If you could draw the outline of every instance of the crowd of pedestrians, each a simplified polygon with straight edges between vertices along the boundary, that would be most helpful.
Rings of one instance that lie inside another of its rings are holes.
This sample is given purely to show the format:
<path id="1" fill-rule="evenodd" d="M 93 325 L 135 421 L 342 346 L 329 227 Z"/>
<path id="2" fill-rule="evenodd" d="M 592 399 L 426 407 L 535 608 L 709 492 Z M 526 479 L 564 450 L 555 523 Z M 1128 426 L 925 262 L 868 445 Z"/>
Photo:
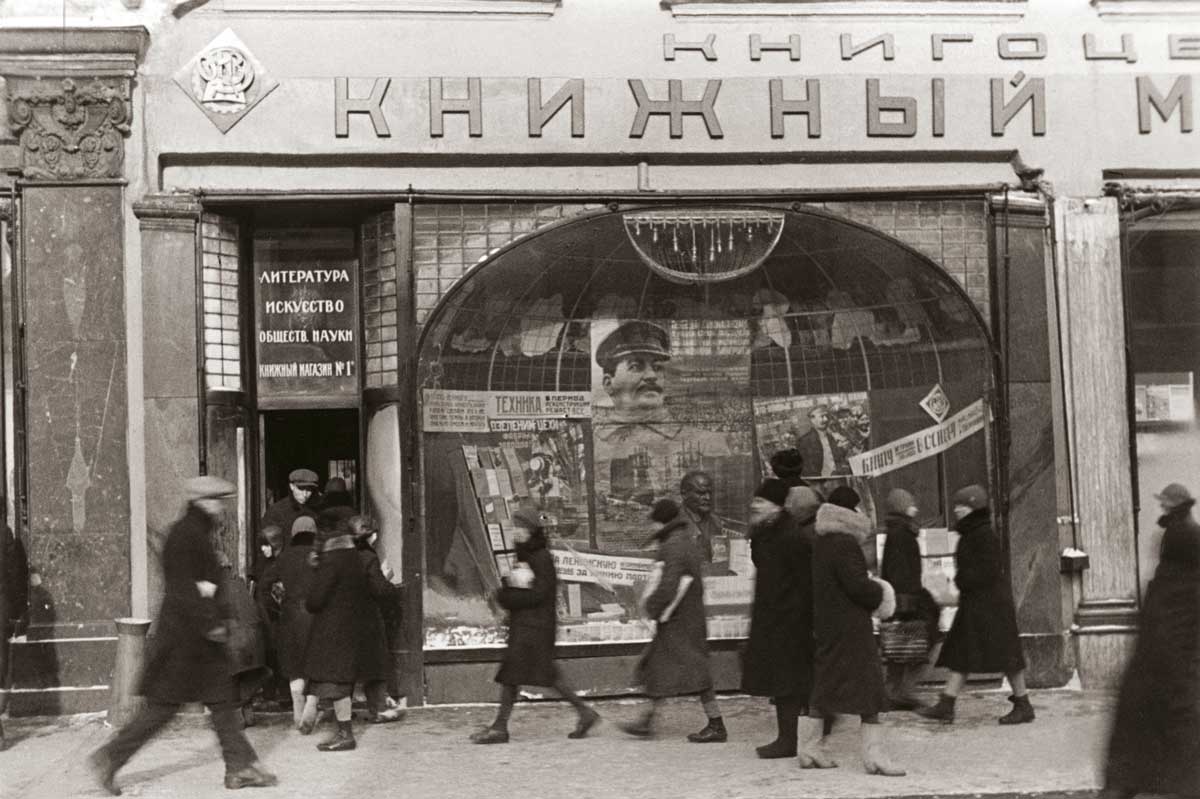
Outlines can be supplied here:
<path id="1" fill-rule="evenodd" d="M 958 694 L 971 673 L 1003 672 L 1012 688 L 1012 710 L 997 720 L 1004 726 L 1033 722 L 1012 594 L 1000 539 L 991 527 L 987 492 L 979 485 L 964 486 L 950 498 L 958 539 L 955 555 L 956 599 L 933 595 L 923 575 L 915 497 L 901 488 L 888 493 L 882 531 L 875 530 L 854 489 L 840 485 L 824 497 L 801 478 L 801 455 L 792 449 L 770 459 L 775 476 L 763 481 L 749 502 L 749 546 L 756 573 L 749 637 L 743 652 L 741 689 L 770 700 L 776 712 L 777 737 L 755 749 L 763 759 L 796 758 L 802 768 L 837 768 L 823 744 L 838 716 L 859 716 L 864 770 L 871 775 L 905 776 L 888 752 L 880 713 L 912 710 L 926 719 L 953 724 Z M 276 612 L 263 612 L 272 667 L 279 671 L 300 734 L 312 733 L 321 703 L 331 704 L 337 731 L 316 747 L 323 751 L 353 750 L 352 698 L 361 687 L 372 723 L 396 720 L 402 712 L 386 688 L 391 664 L 382 609 L 395 601 L 397 589 L 373 548 L 376 533 L 369 518 L 356 513 L 344 485 L 331 484 L 319 508 L 314 505 L 316 475 L 301 469 L 291 473 L 292 495 L 269 508 L 264 530 L 286 525 L 286 536 L 268 532 L 254 574 L 253 596 Z M 214 476 L 188 480 L 186 512 L 170 529 L 163 549 L 164 599 L 142 679 L 143 708 L 88 761 L 99 783 L 115 796 L 117 771 L 187 703 L 206 703 L 226 766 L 226 788 L 275 785 L 244 734 L 242 667 L 231 656 L 231 589 L 213 533 L 234 486 Z M 1194 500 L 1185 487 L 1174 483 L 1155 496 L 1163 506 L 1161 560 L 1146 595 L 1142 632 L 1121 689 L 1105 772 L 1105 797 L 1126 799 L 1142 791 L 1200 794 L 1200 684 L 1195 668 L 1200 645 L 1200 528 L 1190 515 Z M 672 499 L 660 499 L 649 513 L 656 564 L 642 592 L 642 608 L 654 631 L 637 664 L 635 680 L 650 701 L 634 721 L 619 725 L 630 736 L 652 738 L 658 711 L 666 697 L 698 696 L 706 725 L 686 738 L 696 744 L 728 741 L 709 663 L 704 598 L 705 538 L 688 512 Z M 507 744 L 509 720 L 521 685 L 551 687 L 572 705 L 578 717 L 567 738 L 585 738 L 601 717 L 573 691 L 555 662 L 558 582 L 542 516 L 525 508 L 514 514 L 516 558 L 494 599 L 508 612 L 508 639 L 496 680 L 501 686 L 496 720 L 469 737 L 476 744 Z M 950 671 L 936 704 L 924 707 L 914 691 L 933 663 Z M 938 642 L 939 599 L 959 606 L 944 642 Z M 707 481 L 691 474 L 681 487 L 684 494 Z M 875 559 L 877 531 L 886 536 L 880 563 Z"/>

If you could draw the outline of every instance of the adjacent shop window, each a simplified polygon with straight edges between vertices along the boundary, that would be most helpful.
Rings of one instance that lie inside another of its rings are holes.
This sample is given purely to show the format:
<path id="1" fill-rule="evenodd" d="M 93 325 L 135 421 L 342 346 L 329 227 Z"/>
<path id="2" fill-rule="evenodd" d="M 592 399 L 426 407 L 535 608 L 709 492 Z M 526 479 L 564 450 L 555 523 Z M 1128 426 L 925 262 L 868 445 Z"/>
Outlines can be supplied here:
<path id="1" fill-rule="evenodd" d="M 243 391 L 240 348 L 239 293 L 239 225 L 234 218 L 205 213 L 201 219 L 204 370 L 206 389 Z"/>
<path id="2" fill-rule="evenodd" d="M 1200 246 L 1200 211 L 1171 212 L 1139 220 L 1126 228 L 1126 301 L 1128 309 L 1130 370 L 1132 376 L 1138 493 L 1141 500 L 1138 520 L 1140 573 L 1143 584 L 1150 579 L 1157 565 L 1161 531 L 1156 522 L 1161 510 L 1150 496 L 1169 482 L 1182 482 L 1195 488 L 1195 475 L 1200 474 L 1200 438 L 1197 434 L 1197 375 L 1200 371 L 1200 323 L 1195 310 L 1200 302 L 1200 270 L 1196 261 Z"/>
<path id="3" fill-rule="evenodd" d="M 397 381 L 398 357 L 398 306 L 397 257 L 395 239 L 395 214 L 388 210 L 370 217 L 361 225 L 362 237 L 363 329 L 365 344 L 364 383 L 369 388 L 395 385 Z"/>
<path id="4" fill-rule="evenodd" d="M 576 642 L 644 639 L 649 634 L 638 609 L 639 593 L 654 563 L 648 507 L 662 496 L 678 498 L 699 473 L 712 483 L 711 509 L 696 506 L 696 520 L 705 540 L 705 585 L 711 638 L 746 636 L 753 575 L 745 507 L 772 454 L 783 447 L 802 450 L 808 479 L 825 492 L 843 483 L 857 488 L 868 514 L 881 520 L 886 493 L 901 486 L 917 494 L 932 538 L 945 539 L 944 496 L 947 481 L 988 483 L 986 432 L 992 381 L 987 335 L 969 297 L 940 267 L 895 241 L 828 213 L 761 207 L 710 207 L 591 213 L 560 223 L 499 252 L 458 282 L 429 318 L 418 365 L 426 509 L 426 646 L 433 648 L 502 643 L 499 615 L 488 599 L 513 559 L 510 515 L 519 506 L 536 506 L 547 520 L 560 580 L 560 641 Z"/>

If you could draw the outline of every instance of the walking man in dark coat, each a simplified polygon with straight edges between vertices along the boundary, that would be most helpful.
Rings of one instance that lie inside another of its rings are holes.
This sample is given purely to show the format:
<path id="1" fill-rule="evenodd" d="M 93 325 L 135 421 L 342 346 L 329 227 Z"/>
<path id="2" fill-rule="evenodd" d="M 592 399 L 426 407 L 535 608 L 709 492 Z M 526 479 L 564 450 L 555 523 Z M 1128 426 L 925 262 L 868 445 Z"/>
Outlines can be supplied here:
<path id="1" fill-rule="evenodd" d="M 953 512 L 958 520 L 955 528 L 960 536 L 955 553 L 955 582 L 960 591 L 959 606 L 936 664 L 951 671 L 937 705 L 917 711 L 921 716 L 947 723 L 953 723 L 956 699 L 970 673 L 999 672 L 1005 673 L 1014 693 L 1009 698 L 1014 708 L 998 720 L 1005 725 L 1033 722 L 1035 714 L 1028 697 L 1025 681 L 1026 664 L 1020 643 L 1013 597 L 1000 539 L 992 529 L 986 490 L 977 484 L 960 489 L 952 498 Z"/>
<path id="2" fill-rule="evenodd" d="M 536 511 L 522 509 L 513 514 L 517 564 L 496 595 L 497 602 L 509 612 L 507 645 L 495 681 L 502 685 L 500 706 L 492 725 L 471 735 L 470 740 L 477 744 L 499 744 L 509 742 L 508 723 L 520 685 L 550 686 L 559 692 L 576 710 L 578 717 L 574 730 L 567 735 L 572 739 L 583 739 L 600 718 L 598 713 L 581 700 L 563 678 L 554 658 L 557 618 L 557 576 L 552 555 L 548 549 L 543 523 Z"/>
<path id="3" fill-rule="evenodd" d="M 225 501 L 237 494 L 233 484 L 211 475 L 189 479 L 185 487 L 189 502 L 184 516 L 172 526 L 165 541 L 162 557 L 164 596 L 142 679 L 141 692 L 148 701 L 135 718 L 89 758 L 89 765 L 102 787 L 113 796 L 121 793 L 114 780 L 119 769 L 188 703 L 201 702 L 208 705 L 225 764 L 225 788 L 274 786 L 278 780 L 260 766 L 255 752 L 242 730 L 233 675 L 226 647 L 230 614 L 226 598 L 217 594 L 222 570 L 211 538 Z"/>
<path id="4" fill-rule="evenodd" d="M 694 528 L 681 514 L 678 504 L 669 499 L 661 499 L 652 508 L 651 519 L 662 526 L 653 535 L 659 546 L 657 575 L 651 582 L 643 599 L 645 614 L 656 623 L 654 636 L 638 662 L 636 679 L 653 701 L 637 721 L 620 725 L 622 730 L 639 738 L 653 735 L 653 722 L 661 703 L 666 697 L 698 694 L 709 723 L 699 731 L 688 735 L 688 741 L 696 743 L 718 743 L 727 741 L 727 733 L 713 687 L 708 654 L 706 617 L 703 598 L 702 570 L 703 556 Z"/>
<path id="5" fill-rule="evenodd" d="M 756 748 L 758 756 L 765 759 L 792 757 L 797 755 L 797 721 L 806 710 L 812 685 L 813 649 L 812 609 L 813 605 L 812 570 L 813 521 L 819 501 L 814 503 L 815 491 L 800 485 L 794 491 L 811 495 L 806 518 L 795 518 L 784 506 L 804 502 L 799 496 L 789 504 L 789 486 L 782 480 L 770 477 L 761 484 L 750 504 L 750 548 L 755 569 L 754 596 L 749 636 L 743 659 L 742 690 L 751 695 L 771 697 L 777 720 L 778 733 L 775 741 Z"/>
<path id="6" fill-rule="evenodd" d="M 1108 799 L 1130 799 L 1137 794 L 1164 794 L 1183 797 L 1200 796 L 1200 684 L 1195 673 L 1200 635 L 1200 528 L 1191 513 L 1195 501 L 1186 487 L 1174 482 L 1156 496 L 1164 513 L 1157 521 L 1163 529 L 1159 563 L 1144 597 L 1135 649 L 1122 681 L 1108 749 L 1104 797 Z"/>
<path id="7" fill-rule="evenodd" d="M 297 516 L 310 516 L 315 518 L 317 514 L 314 508 L 318 484 L 318 477 L 312 470 L 301 468 L 289 472 L 288 495 L 278 500 L 268 507 L 260 523 L 260 531 L 270 527 L 275 527 L 286 537 L 290 532 Z M 285 548 L 288 542 L 284 540 Z"/>

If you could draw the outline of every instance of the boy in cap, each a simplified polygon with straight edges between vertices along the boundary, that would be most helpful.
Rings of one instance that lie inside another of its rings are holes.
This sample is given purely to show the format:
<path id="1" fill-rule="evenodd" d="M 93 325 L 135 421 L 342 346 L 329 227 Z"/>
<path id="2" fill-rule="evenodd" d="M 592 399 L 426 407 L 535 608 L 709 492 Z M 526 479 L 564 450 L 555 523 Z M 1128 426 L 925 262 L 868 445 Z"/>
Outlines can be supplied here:
<path id="1" fill-rule="evenodd" d="M 971 672 L 1005 672 L 1013 691 L 1012 711 L 999 719 L 1000 724 L 1008 725 L 1033 722 L 1035 714 L 1028 697 L 1025 681 L 1025 662 L 1019 638 L 1013 596 L 1000 540 L 991 527 L 987 491 L 981 485 L 969 485 L 957 491 L 952 498 L 953 513 L 957 520 L 955 527 L 960 536 L 955 553 L 955 582 L 960 591 L 959 607 L 936 664 L 951 671 L 937 705 L 917 711 L 922 717 L 953 724 L 956 699 Z"/>
<path id="2" fill-rule="evenodd" d="M 172 525 L 162 549 L 164 596 L 139 691 L 148 700 L 139 713 L 108 742 L 89 757 L 89 765 L 101 787 L 113 796 L 121 793 L 114 780 L 119 769 L 179 712 L 181 705 L 201 701 L 211 710 L 210 719 L 218 737 L 226 769 L 224 784 L 227 789 L 276 785 L 276 777 L 263 769 L 254 750 L 243 733 L 235 697 L 234 679 L 227 650 L 229 607 L 217 591 L 222 568 L 211 539 L 226 500 L 237 495 L 235 485 L 213 475 L 189 479 L 184 486 L 188 501 L 184 516 Z"/>
<path id="3" fill-rule="evenodd" d="M 307 516 L 316 517 L 313 500 L 319 485 L 318 477 L 316 473 L 306 468 L 300 468 L 289 472 L 289 495 L 284 497 L 270 505 L 261 520 L 260 531 L 273 526 L 284 532 L 291 531 L 293 523 L 298 516 Z"/>

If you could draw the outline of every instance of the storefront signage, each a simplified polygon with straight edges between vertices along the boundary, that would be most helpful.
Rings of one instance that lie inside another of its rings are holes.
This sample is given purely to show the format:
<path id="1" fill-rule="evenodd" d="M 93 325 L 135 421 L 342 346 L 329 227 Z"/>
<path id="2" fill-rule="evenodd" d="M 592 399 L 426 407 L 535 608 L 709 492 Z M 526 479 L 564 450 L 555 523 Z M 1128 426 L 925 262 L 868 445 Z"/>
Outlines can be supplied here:
<path id="1" fill-rule="evenodd" d="M 824 135 L 823 116 L 833 104 L 859 103 L 866 113 L 867 138 L 915 137 L 926 119 L 931 137 L 942 138 L 962 105 L 963 87 L 948 92 L 946 75 L 929 76 L 918 93 L 911 86 L 889 90 L 884 78 L 864 77 L 853 96 L 845 96 L 845 86 L 807 72 L 804 76 L 765 78 L 754 93 L 767 102 L 757 118 L 762 132 L 774 139 L 787 137 L 786 118 L 794 117 L 807 139 L 820 139 Z M 351 137 L 351 116 L 367 117 L 376 138 L 390 138 L 399 107 L 388 96 L 403 95 L 405 116 L 414 107 L 425 105 L 429 139 L 445 137 L 447 116 L 466 116 L 466 134 L 472 139 L 486 136 L 484 105 L 504 104 L 506 113 L 521 113 L 513 102 L 513 79 L 469 77 L 464 79 L 376 77 L 358 81 L 352 90 L 349 77 L 334 78 L 334 133 L 337 138 Z M 635 77 L 626 79 L 627 99 L 634 100 L 626 138 L 642 139 L 657 119 L 665 120 L 670 139 L 683 139 L 687 130 L 703 128 L 708 139 L 723 139 L 726 133 L 718 100 L 740 111 L 748 100 L 745 79 L 671 79 L 664 81 Z M 1024 71 L 1051 55 L 1047 35 L 1038 32 L 1002 33 L 995 39 L 998 65 L 1015 62 L 1025 68 L 999 71 L 969 91 L 983 93 L 993 136 L 1004 136 L 1019 116 L 1034 136 L 1046 136 L 1049 99 L 1057 94 L 1046 78 Z M 597 100 L 591 84 L 581 78 L 551 79 L 528 77 L 523 94 L 527 137 L 538 138 L 559 113 L 569 109 L 570 137 L 587 137 L 586 100 Z M 1145 134 L 1177 117 L 1181 132 L 1193 131 L 1193 82 L 1191 74 L 1149 75 L 1129 75 L 1127 102 L 1136 103 L 1139 132 Z M 1083 60 L 1138 64 L 1137 42 L 1131 33 L 1102 39 L 1090 33 L 1083 36 Z M 845 32 L 838 37 L 841 60 L 848 61 L 875 56 L 884 63 L 895 60 L 898 46 L 892 33 L 859 39 Z M 776 42 L 764 41 L 761 34 L 749 35 L 749 60 L 756 61 L 772 56 L 800 61 L 801 39 L 796 33 Z M 664 37 L 664 59 L 675 62 L 682 51 L 711 62 L 719 60 L 715 33 L 697 42 L 681 42 L 670 33 Z M 973 34 L 933 33 L 930 38 L 929 55 L 932 62 L 952 62 L 963 47 L 976 41 Z M 1200 60 L 1200 34 L 1171 34 L 1161 46 L 1170 62 Z M 684 125 L 687 117 L 702 123 L 693 128 Z M 358 136 L 364 128 L 352 126 Z"/>
<path id="2" fill-rule="evenodd" d="M 557 429 L 555 420 L 571 418 L 590 418 L 591 414 L 591 392 L 496 392 L 432 389 L 423 389 L 423 432 L 512 432 Z"/>
<path id="3" fill-rule="evenodd" d="M 300 266 L 295 259 L 277 260 L 264 250 L 255 260 L 256 337 L 258 394 L 261 400 L 314 397 L 356 396 L 358 390 L 357 293 L 357 270 L 348 264 L 314 262 Z M 278 241 L 273 244 L 287 248 L 287 242 Z"/>
<path id="4" fill-rule="evenodd" d="M 986 407 L 983 400 L 978 400 L 944 422 L 852 457 L 850 461 L 852 473 L 859 476 L 878 476 L 926 459 L 946 450 L 984 428 L 986 417 Z"/>
<path id="5" fill-rule="evenodd" d="M 582 582 L 612 585 L 631 586 L 648 579 L 655 561 L 650 558 L 631 558 L 580 552 L 573 549 L 551 549 L 552 554 L 559 579 L 570 582 Z"/>

